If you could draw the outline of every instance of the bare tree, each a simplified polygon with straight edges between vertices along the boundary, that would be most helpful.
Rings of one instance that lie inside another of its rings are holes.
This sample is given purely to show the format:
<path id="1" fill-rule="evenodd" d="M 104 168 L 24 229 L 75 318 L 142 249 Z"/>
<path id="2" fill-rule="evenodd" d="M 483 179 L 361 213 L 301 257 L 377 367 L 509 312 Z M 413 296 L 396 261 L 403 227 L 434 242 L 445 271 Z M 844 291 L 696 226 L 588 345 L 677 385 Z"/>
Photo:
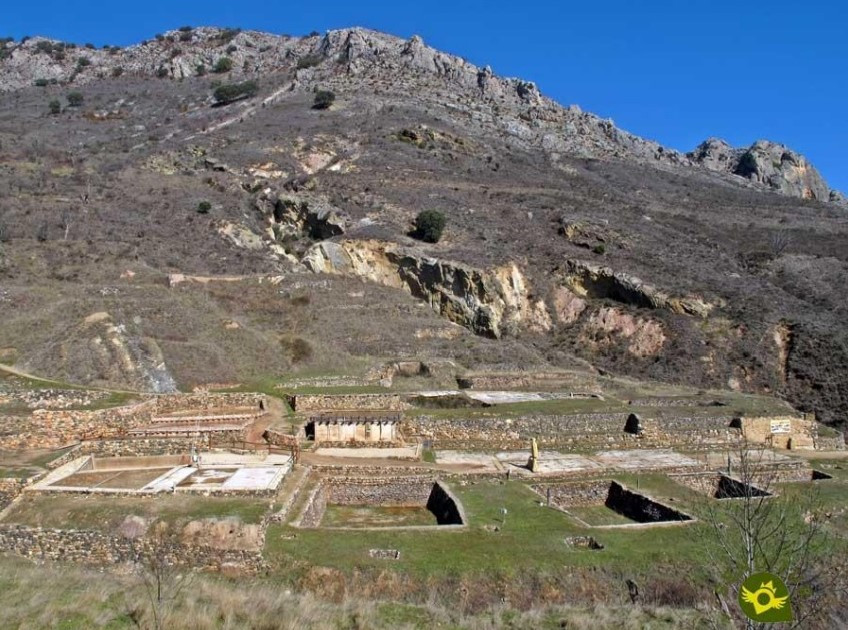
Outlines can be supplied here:
<path id="1" fill-rule="evenodd" d="M 63 240 L 67 241 L 69 234 L 71 228 L 73 223 L 73 214 L 69 209 L 65 209 L 61 216 L 61 224 L 63 231 Z"/>
<path id="2" fill-rule="evenodd" d="M 788 627 L 809 627 L 825 621 L 832 612 L 840 590 L 846 588 L 835 571 L 839 565 L 833 556 L 843 546 L 833 543 L 825 530 L 822 504 L 817 489 L 804 487 L 803 491 L 782 486 L 778 495 L 779 472 L 768 456 L 772 453 L 760 445 L 752 446 L 743 441 L 737 451 L 729 455 L 726 474 L 734 481 L 734 498 L 707 501 L 703 508 L 707 527 L 704 531 L 704 546 L 718 585 L 729 585 L 730 595 L 735 598 L 742 583 L 749 575 L 766 571 L 782 577 L 789 591 L 795 619 Z M 736 608 L 732 604 L 728 607 L 718 590 L 717 595 L 725 612 Z M 764 627 L 746 619 L 746 628 Z"/>
<path id="3" fill-rule="evenodd" d="M 791 231 L 784 228 L 772 233 L 769 238 L 769 246 L 771 251 L 776 257 L 782 255 L 793 242 L 793 235 Z"/>
<path id="4" fill-rule="evenodd" d="M 181 594 L 193 582 L 193 574 L 187 568 L 176 563 L 173 556 L 174 547 L 179 544 L 177 535 L 169 531 L 165 523 L 157 523 L 148 536 L 136 538 L 133 542 L 135 558 L 135 571 L 143 588 L 152 619 L 152 627 L 156 630 L 162 630 L 170 626 L 167 622 L 171 607 Z M 141 627 L 141 619 L 136 611 L 130 611 L 130 617 L 137 626 Z"/>

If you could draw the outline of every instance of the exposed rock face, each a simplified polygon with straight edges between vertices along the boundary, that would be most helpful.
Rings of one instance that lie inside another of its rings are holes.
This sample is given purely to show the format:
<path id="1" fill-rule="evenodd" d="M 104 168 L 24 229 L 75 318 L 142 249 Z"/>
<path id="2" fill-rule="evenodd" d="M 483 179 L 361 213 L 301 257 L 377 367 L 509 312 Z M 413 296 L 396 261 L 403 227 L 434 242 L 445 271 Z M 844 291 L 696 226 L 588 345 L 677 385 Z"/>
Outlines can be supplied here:
<path id="1" fill-rule="evenodd" d="M 675 313 L 706 317 L 715 306 L 698 296 L 675 297 L 626 273 L 616 272 L 609 268 L 584 262 L 570 260 L 566 262 L 564 282 L 573 292 L 579 296 L 596 299 L 601 298 L 610 299 L 634 306 L 669 310 Z"/>
<path id="2" fill-rule="evenodd" d="M 757 141 L 747 149 L 735 149 L 722 140 L 710 138 L 688 155 L 694 162 L 714 171 L 737 175 L 764 186 L 783 195 L 808 199 L 839 202 L 840 192 L 830 190 L 818 172 L 803 156 L 781 144 L 763 140 Z"/>
<path id="3" fill-rule="evenodd" d="M 689 156 L 696 162 L 711 170 L 722 172 L 733 172 L 738 159 L 738 151 L 736 150 L 723 140 L 715 138 L 709 138 L 696 148 Z"/>
<path id="4" fill-rule="evenodd" d="M 586 343 L 604 346 L 612 344 L 622 340 L 627 343 L 627 352 L 639 358 L 654 355 L 660 352 L 666 340 L 662 326 L 659 322 L 646 318 L 638 317 L 617 308 L 602 307 L 588 318 L 582 335 Z"/>
<path id="5" fill-rule="evenodd" d="M 315 272 L 348 274 L 368 279 L 383 285 L 406 290 L 419 299 L 427 301 L 436 312 L 478 334 L 497 338 L 521 325 L 536 331 L 545 331 L 551 328 L 551 320 L 543 301 L 531 303 L 526 279 L 514 263 L 488 271 L 449 261 L 444 261 L 407 252 L 395 244 L 377 241 L 325 241 L 315 245 L 307 252 L 302 261 L 307 268 Z"/>
<path id="6" fill-rule="evenodd" d="M 766 185 L 786 195 L 823 201 L 829 200 L 830 191 L 817 171 L 804 157 L 782 145 L 766 141 L 758 141 L 742 154 L 734 170 L 736 174 Z"/>
<path id="7" fill-rule="evenodd" d="M 301 195 L 282 195 L 278 196 L 271 194 L 259 197 L 256 202 L 257 207 L 264 214 L 271 225 L 278 226 L 280 232 L 301 233 L 317 240 L 322 240 L 345 233 L 346 221 L 343 212 L 319 196 Z"/>

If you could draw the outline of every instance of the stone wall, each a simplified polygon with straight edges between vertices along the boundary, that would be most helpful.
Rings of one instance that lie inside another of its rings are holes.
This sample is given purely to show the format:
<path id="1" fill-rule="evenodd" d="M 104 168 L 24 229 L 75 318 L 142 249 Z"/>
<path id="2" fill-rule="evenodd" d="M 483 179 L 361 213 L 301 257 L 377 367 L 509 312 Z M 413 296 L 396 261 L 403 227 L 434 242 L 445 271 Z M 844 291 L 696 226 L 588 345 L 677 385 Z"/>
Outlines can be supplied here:
<path id="1" fill-rule="evenodd" d="M 175 543 L 155 543 L 148 539 L 131 539 L 115 534 L 110 534 L 94 530 L 70 530 L 48 529 L 16 525 L 0 525 L 0 550 L 36 560 L 69 561 L 104 566 L 138 561 L 140 557 L 163 556 L 169 564 L 219 571 L 223 568 L 235 568 L 247 572 L 259 572 L 265 565 L 260 550 L 224 549 Z"/>
<path id="2" fill-rule="evenodd" d="M 751 442 L 767 444 L 775 448 L 814 449 L 817 436 L 816 423 L 812 418 L 802 418 L 791 416 L 768 416 L 766 417 L 743 417 L 740 422 L 743 435 Z M 775 425 L 785 425 L 789 431 L 774 432 Z"/>
<path id="3" fill-rule="evenodd" d="M 668 521 L 691 521 L 691 517 L 679 511 L 659 503 L 644 495 L 632 491 L 614 481 L 609 484 L 609 491 L 605 505 L 630 519 L 640 523 L 650 523 Z"/>
<path id="4" fill-rule="evenodd" d="M 372 506 L 425 507 L 435 515 L 438 525 L 463 525 L 466 520 L 460 503 L 447 488 L 434 479 L 432 475 L 397 477 L 340 477 L 323 479 L 312 491 L 297 523 L 301 527 L 319 527 L 328 504 L 339 505 Z"/>
<path id="5" fill-rule="evenodd" d="M 328 502 L 337 505 L 411 506 L 426 506 L 435 480 L 431 477 L 410 477 L 401 479 L 393 478 L 346 478 L 325 480 L 328 493 Z"/>
<path id="6" fill-rule="evenodd" d="M 544 497 L 550 496 L 551 503 L 557 507 L 563 509 L 596 505 L 604 505 L 610 509 L 638 523 L 651 523 L 669 521 L 685 521 L 692 520 L 690 516 L 657 502 L 646 496 L 630 490 L 618 482 L 607 479 L 583 482 L 554 484 L 539 484 L 532 486 L 533 490 Z"/>
<path id="7" fill-rule="evenodd" d="M 0 449 L 45 448 L 58 448 L 91 436 L 109 437 L 123 434 L 127 430 L 148 423 L 157 405 L 153 398 L 135 404 L 91 411 L 69 410 L 37 410 L 28 416 L 10 417 L 0 417 Z"/>
<path id="8" fill-rule="evenodd" d="M 677 482 L 707 496 L 718 499 L 737 498 L 748 496 L 757 497 L 772 494 L 751 484 L 746 484 L 739 480 L 720 473 L 707 473 L 705 474 L 689 474 L 675 475 L 671 478 Z"/>
<path id="9" fill-rule="evenodd" d="M 206 448 L 208 444 L 206 438 L 184 437 L 161 437 L 122 439 L 112 439 L 82 442 L 76 456 L 83 454 L 91 454 L 104 457 L 119 457 L 142 456 L 164 454 L 179 454 L 188 453 L 193 444 L 201 448 Z"/>
<path id="10" fill-rule="evenodd" d="M 266 395 L 258 393 L 195 393 L 191 394 L 169 394 L 153 397 L 133 404 L 96 410 L 39 409 L 26 416 L 0 416 L 0 449 L 58 448 L 80 441 L 107 440 L 125 435 L 128 431 L 148 425 L 156 415 L 184 409 L 203 410 L 252 407 L 258 410 L 260 406 L 267 407 Z M 217 432 L 227 439 L 243 439 L 243 434 L 239 430 Z M 137 449 L 146 449 L 142 439 Z"/>
<path id="11" fill-rule="evenodd" d="M 397 394 L 351 394 L 329 395 L 305 395 L 297 394 L 286 397 L 293 411 L 300 413 L 315 411 L 341 411 L 366 410 L 370 411 L 383 410 L 400 411 L 408 407 L 403 401 L 401 396 Z"/>
<path id="12" fill-rule="evenodd" d="M 561 508 L 590 506 L 595 505 L 603 505 L 609 492 L 610 481 L 607 479 L 563 484 L 537 484 L 531 487 L 544 498 L 550 497 L 550 502 L 554 505 Z"/>
<path id="13" fill-rule="evenodd" d="M 326 510 L 327 505 L 328 491 L 326 487 L 323 483 L 319 483 L 311 492 L 309 496 L 304 510 L 299 519 L 298 524 L 301 527 L 314 528 L 319 526 Z"/>
<path id="14" fill-rule="evenodd" d="M 547 416 L 529 415 L 516 418 L 472 417 L 445 418 L 423 414 L 404 418 L 401 426 L 403 434 L 408 437 L 415 436 L 431 441 L 436 448 L 466 448 L 477 447 L 508 450 L 526 447 L 534 436 L 543 448 L 582 448 L 659 448 L 682 447 L 692 450 L 737 445 L 740 435 L 739 430 L 730 427 L 731 417 L 673 417 L 642 420 L 643 432 L 638 436 L 624 431 L 629 413 L 592 413 L 561 416 Z"/>
<path id="15" fill-rule="evenodd" d="M 6 508 L 20 494 L 26 484 L 26 480 L 6 478 L 0 478 L 0 511 Z"/>
<path id="16" fill-rule="evenodd" d="M 456 379 L 458 386 L 462 389 L 495 390 L 530 389 L 556 389 L 591 392 L 600 392 L 597 380 L 593 375 L 581 372 L 517 372 L 515 373 L 468 373 Z"/>
<path id="17" fill-rule="evenodd" d="M 226 408 L 244 408 L 249 407 L 258 409 L 261 407 L 267 409 L 267 402 L 265 394 L 252 392 L 214 393 L 206 392 L 198 392 L 189 394 L 164 394 L 156 397 L 156 414 L 164 414 L 186 409 L 197 410 L 206 410 Z"/>

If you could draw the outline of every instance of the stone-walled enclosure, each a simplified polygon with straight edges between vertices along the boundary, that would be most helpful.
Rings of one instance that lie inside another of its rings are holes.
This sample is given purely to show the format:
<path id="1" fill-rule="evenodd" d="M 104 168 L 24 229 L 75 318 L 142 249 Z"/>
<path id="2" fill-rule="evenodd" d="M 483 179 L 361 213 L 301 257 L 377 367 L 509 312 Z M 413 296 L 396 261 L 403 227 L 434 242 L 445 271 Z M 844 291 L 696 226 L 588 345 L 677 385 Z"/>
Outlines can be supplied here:
<path id="1" fill-rule="evenodd" d="M 237 495 L 272 496 L 291 469 L 291 457 L 274 455 L 247 455 L 204 453 L 195 461 L 188 455 L 162 455 L 142 457 L 102 457 L 87 455 L 75 459 L 55 469 L 26 490 L 28 492 L 47 492 L 126 495 L 145 495 L 169 492 L 200 492 L 207 495 Z"/>
<path id="2" fill-rule="evenodd" d="M 127 405 L 94 410 L 38 409 L 30 414 L 21 416 L 0 416 L 0 449 L 49 448 L 58 448 L 81 441 L 106 440 L 125 437 L 132 431 L 138 431 L 149 425 L 155 417 L 181 410 L 208 412 L 233 408 L 262 410 L 266 408 L 265 395 L 256 393 L 196 393 L 160 395 Z"/>
<path id="3" fill-rule="evenodd" d="M 445 418 L 423 414 L 405 417 L 401 425 L 404 435 L 430 441 L 434 447 L 446 449 L 477 448 L 493 448 L 508 450 L 526 447 L 531 438 L 536 438 L 541 447 L 566 449 L 581 448 L 655 448 L 685 447 L 689 450 L 704 450 L 714 448 L 735 448 L 741 439 L 741 430 L 730 427 L 733 417 L 672 417 L 654 420 L 642 420 L 643 430 L 639 436 L 625 430 L 630 413 L 585 413 L 569 415 L 528 415 L 515 418 L 493 417 L 467 417 Z"/>
<path id="4" fill-rule="evenodd" d="M 595 506 L 604 506 L 635 523 L 624 525 L 590 525 L 582 521 L 583 526 L 611 528 L 680 523 L 691 522 L 695 519 L 691 516 L 626 487 L 622 484 L 612 480 L 605 479 L 582 482 L 539 484 L 532 486 L 533 490 L 545 498 L 551 506 L 567 512 L 571 508 Z M 576 521 L 580 519 L 570 514 Z"/>
<path id="5" fill-rule="evenodd" d="M 424 507 L 433 514 L 437 522 L 437 526 L 415 526 L 402 529 L 411 529 L 453 527 L 460 527 L 467 524 L 463 509 L 460 503 L 443 482 L 430 476 L 413 476 L 400 478 L 382 477 L 328 477 L 321 480 L 312 491 L 296 524 L 301 527 L 314 528 L 320 526 L 328 505 L 394 507 Z"/>
<path id="6" fill-rule="evenodd" d="M 732 499 L 748 497 L 765 497 L 772 496 L 773 492 L 762 489 L 752 484 L 744 482 L 722 473 L 697 473 L 695 474 L 679 474 L 669 476 L 675 481 L 700 493 L 715 499 Z"/>

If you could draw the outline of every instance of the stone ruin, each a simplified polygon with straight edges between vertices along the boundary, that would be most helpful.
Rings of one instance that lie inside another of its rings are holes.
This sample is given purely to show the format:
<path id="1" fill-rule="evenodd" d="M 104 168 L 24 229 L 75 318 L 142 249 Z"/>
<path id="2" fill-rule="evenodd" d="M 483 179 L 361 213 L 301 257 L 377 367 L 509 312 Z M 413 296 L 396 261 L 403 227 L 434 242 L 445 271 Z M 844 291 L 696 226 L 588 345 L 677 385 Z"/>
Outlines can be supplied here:
<path id="1" fill-rule="evenodd" d="M 696 473 L 692 474 L 679 474 L 670 476 L 674 481 L 709 497 L 722 500 L 749 497 L 771 497 L 773 493 L 723 473 Z"/>
<path id="2" fill-rule="evenodd" d="M 444 527 L 463 527 L 467 521 L 461 504 L 442 481 L 426 476 L 404 477 L 389 477 L 332 477 L 321 479 L 310 495 L 295 525 L 300 527 L 311 528 L 322 527 L 322 521 L 328 505 L 426 508 L 435 518 L 437 526 L 397 526 L 392 528 L 438 529 Z"/>
<path id="3" fill-rule="evenodd" d="M 534 491 L 543 496 L 548 504 L 567 513 L 587 527 L 601 527 L 605 528 L 628 527 L 635 525 L 652 525 L 690 522 L 695 521 L 693 517 L 681 511 L 663 504 L 652 498 L 628 488 L 616 481 L 607 479 L 566 483 L 538 484 L 531 486 Z M 623 525 L 590 525 L 571 513 L 569 509 L 591 506 L 604 506 L 634 523 Z"/>

